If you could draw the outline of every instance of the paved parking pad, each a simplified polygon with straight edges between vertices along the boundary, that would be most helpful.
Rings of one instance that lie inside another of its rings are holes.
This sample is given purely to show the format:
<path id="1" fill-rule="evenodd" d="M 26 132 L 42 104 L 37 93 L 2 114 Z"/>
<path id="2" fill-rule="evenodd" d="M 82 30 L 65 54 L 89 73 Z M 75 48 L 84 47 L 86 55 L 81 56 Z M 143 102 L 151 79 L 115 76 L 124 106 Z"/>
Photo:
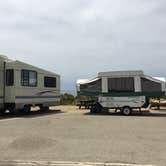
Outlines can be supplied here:
<path id="1" fill-rule="evenodd" d="M 4 117 L 0 117 L 0 161 L 13 161 L 11 162 L 1 162 L 0 166 L 12 166 L 15 164 L 20 165 L 40 164 L 35 162 L 23 162 L 26 161 L 49 161 L 47 162 L 40 162 L 41 166 L 43 164 L 48 165 L 48 163 L 54 165 L 81 165 L 102 165 L 110 163 L 128 163 L 161 165 L 165 166 L 166 162 L 166 112 L 159 112 L 155 111 L 149 114 L 135 114 L 131 116 L 122 116 L 119 114 L 109 114 L 93 115 L 89 114 L 87 110 L 77 110 L 72 107 L 62 107 L 60 111 L 52 110 L 49 112 L 33 112 L 28 115 L 20 115 L 16 116 L 6 115 Z M 75 162 L 63 163 L 51 162 L 54 161 L 77 161 Z M 85 162 L 93 162 L 91 163 L 83 163 Z M 21 161 L 20 163 L 15 161 Z M 78 161 L 82 163 L 77 163 Z"/>

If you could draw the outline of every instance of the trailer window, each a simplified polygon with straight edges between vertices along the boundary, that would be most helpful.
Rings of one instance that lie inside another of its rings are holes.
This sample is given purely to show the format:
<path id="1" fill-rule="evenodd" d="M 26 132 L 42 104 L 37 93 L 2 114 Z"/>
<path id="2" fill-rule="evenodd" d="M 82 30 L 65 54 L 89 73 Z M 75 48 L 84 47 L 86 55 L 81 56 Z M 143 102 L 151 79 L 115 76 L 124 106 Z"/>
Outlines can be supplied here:
<path id="1" fill-rule="evenodd" d="M 22 70 L 21 73 L 21 85 L 24 86 L 36 87 L 37 85 L 37 72 L 28 70 Z"/>
<path id="2" fill-rule="evenodd" d="M 6 86 L 13 86 L 14 84 L 14 70 L 12 69 L 7 69 L 6 72 Z"/>
<path id="3" fill-rule="evenodd" d="M 56 87 L 56 77 L 44 77 L 44 86 L 47 87 Z"/>
<path id="4" fill-rule="evenodd" d="M 158 92 L 162 91 L 162 87 L 161 83 L 156 82 L 149 80 L 145 78 L 141 78 L 141 82 L 142 92 Z"/>
<path id="5" fill-rule="evenodd" d="M 109 78 L 108 81 L 108 91 L 111 92 L 134 92 L 134 78 L 130 77 L 123 77 L 119 78 Z"/>

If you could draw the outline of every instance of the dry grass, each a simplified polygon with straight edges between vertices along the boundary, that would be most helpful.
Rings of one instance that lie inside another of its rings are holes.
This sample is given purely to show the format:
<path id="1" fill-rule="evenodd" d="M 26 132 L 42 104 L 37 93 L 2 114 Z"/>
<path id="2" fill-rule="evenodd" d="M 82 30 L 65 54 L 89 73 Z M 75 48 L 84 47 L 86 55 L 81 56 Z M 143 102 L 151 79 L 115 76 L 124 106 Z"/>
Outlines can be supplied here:
<path id="1" fill-rule="evenodd" d="M 50 107 L 50 110 L 59 110 L 67 112 L 68 111 L 75 111 L 73 112 L 78 111 L 80 111 L 79 107 L 74 105 L 61 105 L 59 106 L 54 106 Z M 39 107 L 32 107 L 32 109 L 30 110 L 34 111 L 38 111 L 39 109 Z"/>
<path id="2" fill-rule="evenodd" d="M 79 106 L 71 105 L 62 105 L 58 106 L 50 107 L 51 110 L 57 110 L 66 111 L 64 112 L 69 111 L 79 111 L 81 110 L 77 107 Z"/>

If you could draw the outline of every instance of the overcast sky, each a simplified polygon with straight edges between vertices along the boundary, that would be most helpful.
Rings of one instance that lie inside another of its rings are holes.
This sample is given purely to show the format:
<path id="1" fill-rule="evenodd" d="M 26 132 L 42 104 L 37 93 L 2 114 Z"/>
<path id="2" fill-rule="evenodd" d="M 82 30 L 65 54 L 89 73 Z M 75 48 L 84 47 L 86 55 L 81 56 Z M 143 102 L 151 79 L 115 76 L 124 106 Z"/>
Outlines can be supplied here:
<path id="1" fill-rule="evenodd" d="M 62 76 L 62 90 L 75 90 L 75 81 L 79 78 L 87 78 L 96 76 L 98 72 L 102 71 L 121 70 L 136 70 L 141 69 L 153 76 L 166 76 L 166 0 L 5 0 L 0 2 L 0 54 L 4 54 L 12 58 L 20 60 L 57 73 Z"/>

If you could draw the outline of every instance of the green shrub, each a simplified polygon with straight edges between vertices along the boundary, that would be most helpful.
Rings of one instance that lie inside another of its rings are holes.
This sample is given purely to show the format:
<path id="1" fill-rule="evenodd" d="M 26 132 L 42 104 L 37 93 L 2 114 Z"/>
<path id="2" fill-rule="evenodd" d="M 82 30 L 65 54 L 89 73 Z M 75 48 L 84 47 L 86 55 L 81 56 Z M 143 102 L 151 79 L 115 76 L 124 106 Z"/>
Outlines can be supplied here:
<path id="1" fill-rule="evenodd" d="M 61 105 L 71 105 L 75 104 L 75 97 L 71 94 L 66 93 L 61 95 L 61 100 L 60 101 Z"/>
<path id="2" fill-rule="evenodd" d="M 65 93 L 61 95 L 61 97 L 60 104 L 63 105 L 77 105 L 78 104 L 80 100 L 84 101 L 87 100 L 85 101 L 90 100 L 96 100 L 96 98 L 88 96 L 75 96 L 71 94 L 67 93 Z"/>

